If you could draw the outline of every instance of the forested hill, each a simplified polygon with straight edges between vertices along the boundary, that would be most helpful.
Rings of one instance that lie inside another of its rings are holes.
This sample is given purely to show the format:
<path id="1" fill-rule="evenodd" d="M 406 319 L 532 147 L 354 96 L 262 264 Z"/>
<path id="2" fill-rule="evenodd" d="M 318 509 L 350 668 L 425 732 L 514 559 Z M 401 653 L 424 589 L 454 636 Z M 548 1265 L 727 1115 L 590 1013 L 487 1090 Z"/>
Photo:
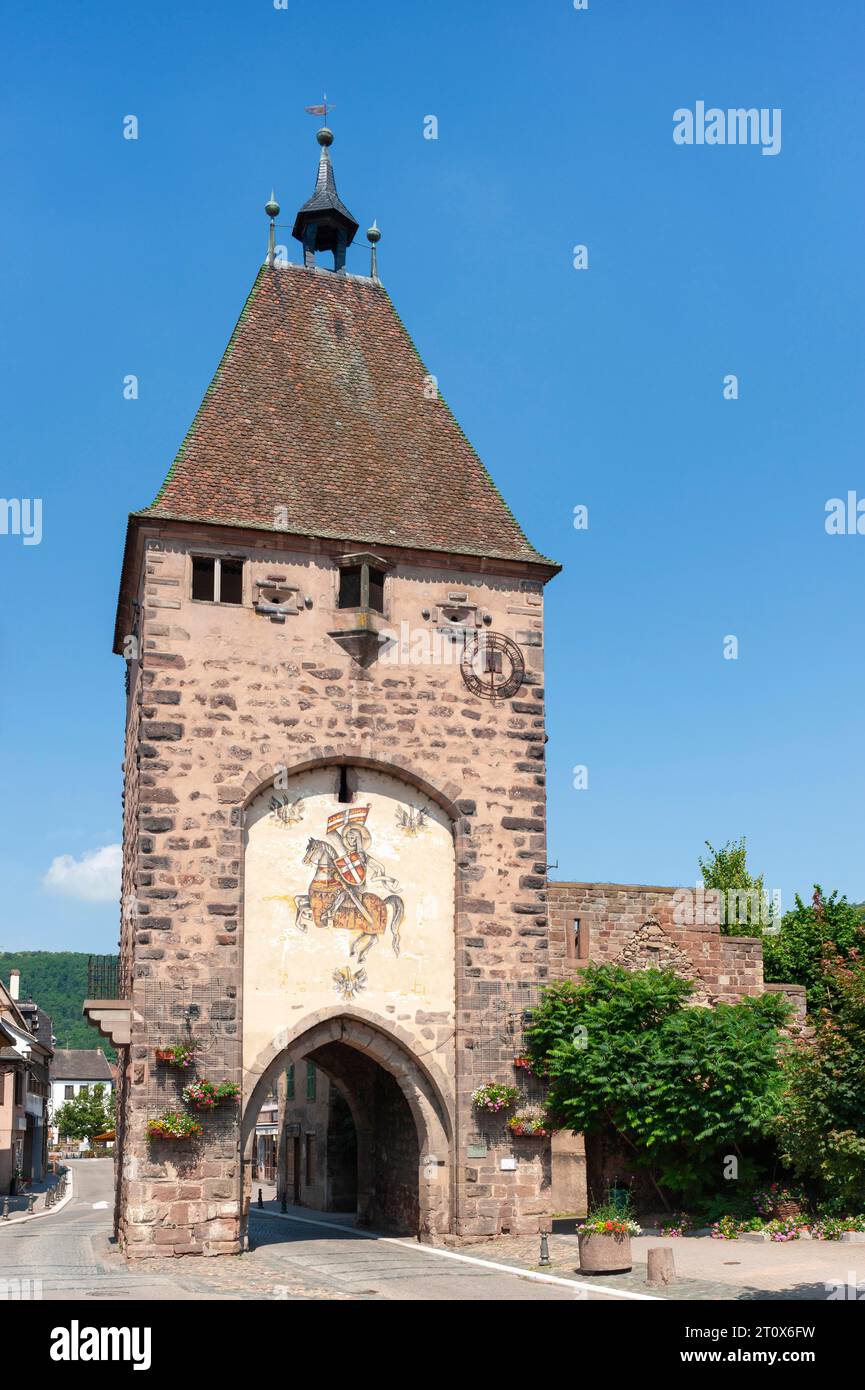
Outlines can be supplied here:
<path id="1" fill-rule="evenodd" d="M 88 954 L 83 952 L 21 951 L 0 951 L 0 980 L 8 987 L 11 970 L 17 968 L 21 973 L 21 999 L 32 998 L 52 1019 L 57 1048 L 90 1049 L 101 1047 L 109 1059 L 114 1059 L 115 1053 L 110 1043 L 88 1024 L 82 1013 L 82 1005 L 87 993 Z"/>

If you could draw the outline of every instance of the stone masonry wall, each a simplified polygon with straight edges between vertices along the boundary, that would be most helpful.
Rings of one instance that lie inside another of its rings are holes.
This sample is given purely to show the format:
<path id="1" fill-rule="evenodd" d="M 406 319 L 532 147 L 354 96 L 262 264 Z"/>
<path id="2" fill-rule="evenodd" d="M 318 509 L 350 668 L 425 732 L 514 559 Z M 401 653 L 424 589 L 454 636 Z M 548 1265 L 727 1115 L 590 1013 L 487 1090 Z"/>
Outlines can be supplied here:
<path id="1" fill-rule="evenodd" d="M 280 544 L 273 536 L 168 523 L 145 528 L 139 735 L 127 754 L 127 795 L 131 820 L 125 836 L 125 872 L 134 874 L 136 909 L 123 938 L 133 950 L 133 1043 L 130 1057 L 121 1231 L 130 1257 L 180 1252 L 213 1254 L 238 1250 L 242 1231 L 239 1124 L 208 1133 L 203 1145 L 148 1144 L 144 1128 L 154 1106 L 154 988 L 181 1002 L 197 989 L 206 1000 L 202 1032 L 217 1018 L 226 1043 L 239 1038 L 242 1019 L 243 807 L 277 770 L 346 759 L 377 766 L 426 786 L 453 816 L 456 860 L 456 1044 L 448 1078 L 456 1101 L 448 1120 L 451 1131 L 452 1236 L 494 1235 L 503 1228 L 535 1230 L 549 1193 L 538 1161 L 519 1157 L 517 1171 L 501 1171 L 498 1159 L 514 1151 L 507 1135 L 495 1137 L 484 1160 L 467 1168 L 467 1144 L 477 1125 L 470 1094 L 483 1080 L 513 1081 L 513 1049 L 500 1034 L 501 1007 L 513 990 L 547 980 L 549 956 L 545 904 L 545 815 L 542 591 L 528 566 L 479 560 L 476 566 L 391 550 L 386 620 L 428 634 L 441 625 L 450 594 L 463 593 L 477 623 L 487 611 L 492 629 L 516 639 L 526 656 L 526 679 L 514 699 L 493 702 L 469 693 L 457 664 L 358 664 L 333 637 L 337 572 L 332 555 L 348 546 L 301 540 Z M 191 601 L 191 554 L 242 554 L 246 559 L 244 604 L 238 607 Z M 298 611 L 279 624 L 254 611 L 255 584 L 275 576 L 298 588 Z M 227 1078 L 253 1085 L 249 1057 Z M 141 804 L 129 798 L 138 762 Z"/>
<path id="2" fill-rule="evenodd" d="M 681 926 L 674 921 L 674 888 L 623 884 L 550 882 L 548 889 L 550 932 L 550 968 L 553 978 L 573 977 L 586 962 L 633 964 L 668 963 L 696 980 L 710 1002 L 730 1002 L 763 993 L 762 944 L 760 938 L 723 936 L 717 924 Z M 581 954 L 578 959 L 567 947 L 575 919 L 580 922 Z"/>

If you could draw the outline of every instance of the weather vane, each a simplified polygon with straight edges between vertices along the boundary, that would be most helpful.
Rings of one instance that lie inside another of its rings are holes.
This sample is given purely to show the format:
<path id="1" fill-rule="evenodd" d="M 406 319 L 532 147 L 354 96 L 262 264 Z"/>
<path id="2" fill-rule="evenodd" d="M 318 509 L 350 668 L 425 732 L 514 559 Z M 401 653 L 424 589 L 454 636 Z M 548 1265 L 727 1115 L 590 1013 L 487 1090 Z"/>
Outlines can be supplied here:
<path id="1" fill-rule="evenodd" d="M 326 92 L 322 103 L 305 107 L 305 111 L 310 115 L 321 116 L 326 125 L 328 111 L 335 109 L 334 104 L 327 104 Z"/>

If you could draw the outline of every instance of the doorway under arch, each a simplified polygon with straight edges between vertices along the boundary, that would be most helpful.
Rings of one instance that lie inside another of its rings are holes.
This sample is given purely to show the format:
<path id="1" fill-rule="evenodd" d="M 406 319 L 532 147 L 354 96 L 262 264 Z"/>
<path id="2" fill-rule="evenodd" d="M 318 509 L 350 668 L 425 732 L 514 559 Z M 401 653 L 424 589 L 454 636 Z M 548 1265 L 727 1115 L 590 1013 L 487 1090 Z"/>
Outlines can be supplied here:
<path id="1" fill-rule="evenodd" d="M 353 1160 L 329 1144 L 335 1140 L 329 1110 L 312 1094 L 307 1121 L 290 1119 L 280 1142 L 280 1185 L 290 1203 L 303 1191 L 338 1193 L 343 1212 L 348 1192 L 354 1192 L 358 1224 L 429 1241 L 451 1230 L 451 1118 L 453 1109 L 444 1078 L 428 1060 L 422 1062 L 411 1049 L 410 1042 L 360 1013 L 336 1012 L 299 1026 L 292 1037 L 282 1033 L 248 1071 L 243 1128 L 243 1147 L 248 1169 L 259 1105 L 276 1080 L 294 1065 L 296 1082 L 294 1102 L 286 1102 L 285 1116 L 304 1114 L 306 1064 L 312 1064 L 343 1099 L 349 1113 L 356 1147 Z"/>

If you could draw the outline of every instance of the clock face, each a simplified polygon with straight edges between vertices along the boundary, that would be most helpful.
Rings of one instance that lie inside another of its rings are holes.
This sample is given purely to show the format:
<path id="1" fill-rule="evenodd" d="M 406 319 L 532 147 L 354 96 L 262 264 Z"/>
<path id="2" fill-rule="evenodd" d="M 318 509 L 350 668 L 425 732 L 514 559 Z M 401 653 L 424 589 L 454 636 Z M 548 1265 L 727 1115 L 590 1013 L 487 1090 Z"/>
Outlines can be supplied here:
<path id="1" fill-rule="evenodd" d="M 461 661 L 462 676 L 468 688 L 476 695 L 491 699 L 503 699 L 512 697 L 520 688 L 525 676 L 525 662 L 520 647 L 508 637 L 494 632 L 484 632 L 465 646 Z"/>

